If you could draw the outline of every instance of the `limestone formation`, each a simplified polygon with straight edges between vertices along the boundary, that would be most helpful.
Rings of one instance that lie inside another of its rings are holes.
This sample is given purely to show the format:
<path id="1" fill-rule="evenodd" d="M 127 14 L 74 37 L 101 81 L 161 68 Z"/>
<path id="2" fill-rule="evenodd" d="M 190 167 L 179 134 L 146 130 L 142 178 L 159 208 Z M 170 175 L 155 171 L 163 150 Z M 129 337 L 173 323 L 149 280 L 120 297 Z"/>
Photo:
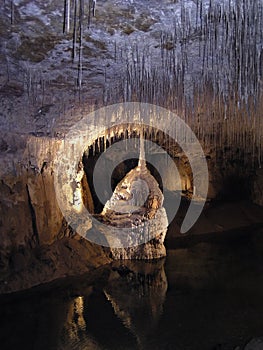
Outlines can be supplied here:
<path id="1" fill-rule="evenodd" d="M 111 248 L 111 254 L 114 259 L 153 259 L 162 257 L 166 255 L 164 243 L 168 222 L 165 209 L 163 206 L 163 195 L 156 180 L 147 168 L 144 154 L 143 141 L 141 140 L 141 148 L 138 166 L 131 170 L 116 187 L 110 200 L 106 203 L 101 215 L 103 222 L 109 225 L 124 229 L 123 234 L 118 236 L 120 248 Z"/>
<path id="2" fill-rule="evenodd" d="M 73 5 L 81 2 L 65 1 L 69 6 L 58 0 L 47 1 L 17 0 L 0 2 L 0 125 L 0 291 L 10 291 L 24 288 L 60 277 L 67 272 L 58 269 L 54 276 L 50 271 L 40 278 L 37 270 L 28 272 L 27 265 L 36 266 L 34 249 L 39 249 L 69 238 L 72 232 L 59 208 L 53 186 L 54 174 L 53 163 L 57 148 L 72 127 L 86 115 L 104 105 L 109 105 L 122 101 L 141 101 L 163 106 L 176 113 L 188 123 L 202 144 L 209 168 L 209 199 L 218 197 L 230 177 L 235 183 L 246 182 L 248 187 L 248 198 L 259 205 L 263 205 L 262 155 L 263 151 L 262 132 L 263 128 L 262 103 L 262 1 L 159 1 L 155 0 L 121 1 L 98 1 L 94 18 L 90 24 L 88 1 L 84 5 L 84 16 L 79 16 Z M 128 224 L 128 216 L 136 229 L 136 221 L 143 220 L 153 233 L 161 232 L 146 244 L 112 251 L 113 257 L 156 257 L 165 254 L 163 243 L 165 228 L 165 214 L 158 196 L 153 193 L 137 212 L 122 214 Z M 158 142 L 173 158 L 181 175 L 179 181 L 175 181 L 172 171 L 168 171 L 163 179 L 163 187 L 171 191 L 186 190 L 193 193 L 191 169 L 175 145 L 165 137 L 165 126 L 172 126 L 166 120 L 156 132 L 153 142 Z M 102 218 L 114 225 L 121 217 L 112 213 L 110 209 L 116 205 L 123 208 L 131 199 L 120 184 L 111 200 L 118 200 L 118 205 L 110 201 L 105 208 Z M 86 177 L 81 178 L 84 205 L 93 213 L 93 204 Z M 143 186 L 145 179 L 137 178 L 135 169 L 128 177 L 133 181 L 132 191 L 137 191 L 139 184 Z M 125 136 L 128 129 L 123 126 L 123 136 L 112 129 L 108 138 L 104 138 L 105 144 Z M 14 287 L 8 279 L 14 270 L 23 270 L 26 274 L 18 276 Z M 85 148 L 101 137 L 91 131 Z M 116 196 L 119 189 L 126 195 L 124 203 Z M 47 266 L 46 260 L 38 266 L 42 272 Z M 113 124 L 119 124 L 120 120 L 116 116 L 111 119 Z M 104 117 L 97 115 L 93 120 L 99 123 Z M 90 256 L 86 259 L 95 262 L 94 258 Z"/>

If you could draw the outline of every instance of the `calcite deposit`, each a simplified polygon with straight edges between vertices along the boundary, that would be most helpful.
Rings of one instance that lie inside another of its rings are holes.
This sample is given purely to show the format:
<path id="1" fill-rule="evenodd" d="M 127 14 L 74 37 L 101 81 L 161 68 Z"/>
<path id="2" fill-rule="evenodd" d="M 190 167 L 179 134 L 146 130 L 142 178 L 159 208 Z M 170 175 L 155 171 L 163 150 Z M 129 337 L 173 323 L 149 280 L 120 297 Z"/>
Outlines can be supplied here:
<path id="1" fill-rule="evenodd" d="M 109 261 L 109 250 L 88 242 L 88 248 L 66 220 L 59 207 L 54 189 L 54 161 L 57 151 L 71 128 L 91 112 L 103 106 L 125 101 L 140 101 L 166 107 L 180 116 L 192 129 L 203 147 L 209 173 L 208 199 L 233 199 L 238 195 L 259 205 L 263 205 L 262 142 L 263 119 L 262 114 L 262 1 L 209 1 L 109 0 L 97 1 L 95 11 L 89 11 L 89 1 L 29 0 L 0 1 L 0 232 L 0 293 L 22 289 L 94 267 Z M 193 187 L 194 177 L 186 155 L 182 153 L 177 144 L 165 136 L 173 124 L 164 119 L 152 139 L 170 154 L 179 170 L 180 178 L 176 179 L 170 169 L 162 178 L 165 191 L 175 192 L 182 189 L 191 199 L 194 192 L 198 194 L 199 186 Z M 136 216 L 148 223 L 160 220 L 160 225 L 151 230 L 161 234 L 138 248 L 131 247 L 111 252 L 113 257 L 155 257 L 164 255 L 165 215 L 158 199 L 153 196 L 141 208 L 141 213 L 132 212 L 134 225 Z M 91 211 L 96 207 L 90 184 L 83 174 L 81 181 L 84 205 Z M 110 211 L 115 204 L 109 201 L 102 216 L 114 225 L 116 213 Z M 105 143 L 125 137 L 127 129 L 123 126 L 122 134 L 112 129 L 108 139 L 104 138 Z M 102 134 L 89 133 L 85 149 L 99 141 Z M 83 261 L 75 256 L 84 252 L 88 252 Z M 129 180 L 138 180 L 134 169 Z M 119 185 L 112 199 L 116 199 L 119 190 L 124 191 Z M 88 125 L 102 120 L 97 116 Z M 111 123 L 121 123 L 114 116 Z M 125 205 L 130 200 L 125 192 Z M 79 7 L 80 3 L 84 5 L 82 15 Z M 196 174 L 202 184 L 202 174 Z M 147 138 L 153 137 L 149 130 Z M 193 151 L 192 158 L 198 158 Z"/>
<path id="2" fill-rule="evenodd" d="M 163 195 L 156 180 L 147 168 L 144 155 L 143 140 L 141 140 L 141 151 L 138 166 L 131 170 L 116 187 L 111 198 L 106 204 L 101 215 L 101 217 L 104 223 L 117 227 L 122 233 L 118 235 L 119 244 L 118 248 L 110 246 L 111 252 L 111 256 L 115 259 L 153 259 L 162 257 L 166 255 L 166 250 L 164 245 L 164 241 L 168 225 L 167 215 L 163 203 Z"/>

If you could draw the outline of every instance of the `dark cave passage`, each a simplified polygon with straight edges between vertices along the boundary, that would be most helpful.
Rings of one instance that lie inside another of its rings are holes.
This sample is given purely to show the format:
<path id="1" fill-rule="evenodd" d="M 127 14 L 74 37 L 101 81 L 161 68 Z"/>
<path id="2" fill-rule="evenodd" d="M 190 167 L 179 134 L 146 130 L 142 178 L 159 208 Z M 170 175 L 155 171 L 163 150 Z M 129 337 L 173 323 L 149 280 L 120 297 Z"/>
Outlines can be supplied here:
<path id="1" fill-rule="evenodd" d="M 94 214 L 99 214 L 102 210 L 104 205 L 98 197 L 95 189 L 93 176 L 95 167 L 99 159 L 109 147 L 116 143 L 130 139 L 130 137 L 134 138 L 135 146 L 134 150 L 123 149 L 120 151 L 128 154 L 128 158 L 122 161 L 115 166 L 113 171 L 105 176 L 110 176 L 111 190 L 113 191 L 119 182 L 124 178 L 127 173 L 138 165 L 139 153 L 138 155 L 139 143 L 139 132 L 133 131 L 132 135 L 128 135 L 128 131 L 117 133 L 105 142 L 105 135 L 97 139 L 92 143 L 83 154 L 82 161 L 86 177 L 92 198 L 94 207 Z M 152 157 L 156 156 L 158 167 L 169 167 L 165 160 L 166 152 L 171 156 L 179 172 L 180 178 L 179 182 L 172 178 L 173 174 L 169 174 L 168 169 L 165 177 L 161 175 L 156 167 L 149 161 L 147 161 L 147 167 L 158 183 L 162 193 L 166 190 L 181 192 L 190 196 L 193 191 L 192 184 L 192 173 L 190 164 L 177 143 L 162 132 L 154 130 L 145 130 L 144 135 L 145 139 L 155 143 L 162 148 L 163 157 L 161 153 L 155 153 L 148 150 Z M 111 162 L 115 162 L 114 155 L 104 156 L 104 168 L 106 174 L 109 170 L 108 166 Z M 105 193 L 106 200 L 110 199 L 111 193 Z M 87 195 L 84 188 L 84 197 Z M 105 184 L 101 183 L 102 187 Z"/>

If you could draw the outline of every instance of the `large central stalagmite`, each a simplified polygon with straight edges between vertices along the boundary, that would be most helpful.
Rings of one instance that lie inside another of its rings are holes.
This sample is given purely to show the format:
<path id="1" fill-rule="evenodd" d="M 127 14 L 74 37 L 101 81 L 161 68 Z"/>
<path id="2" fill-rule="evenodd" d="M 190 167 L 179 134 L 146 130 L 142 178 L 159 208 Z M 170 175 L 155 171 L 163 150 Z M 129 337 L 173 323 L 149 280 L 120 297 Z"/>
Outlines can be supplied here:
<path id="1" fill-rule="evenodd" d="M 151 174 L 146 165 L 144 149 L 144 142 L 141 137 L 140 148 L 140 155 L 138 165 L 127 174 L 116 187 L 112 196 L 105 206 L 101 214 L 102 220 L 112 226 L 125 229 L 123 232 L 123 240 L 120 236 L 120 244 L 121 248 L 111 248 L 112 257 L 115 259 L 151 259 L 160 258 L 166 255 L 166 250 L 164 244 L 168 223 L 166 212 L 163 206 L 163 195 L 156 180 Z"/>

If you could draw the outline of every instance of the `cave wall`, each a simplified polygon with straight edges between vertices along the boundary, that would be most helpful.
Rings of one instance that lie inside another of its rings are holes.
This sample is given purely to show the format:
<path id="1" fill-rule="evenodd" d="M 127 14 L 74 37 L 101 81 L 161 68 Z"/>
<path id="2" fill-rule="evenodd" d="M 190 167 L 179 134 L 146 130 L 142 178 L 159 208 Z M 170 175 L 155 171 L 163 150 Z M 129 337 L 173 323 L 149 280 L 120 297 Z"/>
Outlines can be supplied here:
<path id="1" fill-rule="evenodd" d="M 83 273 L 91 270 L 110 261 L 105 250 L 101 247 L 87 241 L 73 231 L 67 224 L 62 214 L 57 201 L 54 185 L 54 159 L 61 140 L 56 139 L 42 138 L 26 135 L 2 134 L 6 148 L 0 152 L 1 168 L 0 194 L 1 192 L 0 210 L 0 294 L 28 288 L 41 283 L 45 283 L 61 277 Z M 93 205 L 88 185 L 84 178 L 86 204 L 90 209 Z"/>
<path id="2" fill-rule="evenodd" d="M 52 156 L 54 156 L 57 142 L 46 139 L 39 139 L 35 137 L 28 137 L 14 136 L 10 140 L 7 134 L 5 141 L 11 147 L 19 147 L 19 149 L 15 154 L 7 151 L 1 154 L 2 171 L 1 182 L 1 216 L 2 220 L 1 231 L 1 237 L 2 247 L 7 248 L 11 246 L 31 243 L 33 246 L 37 244 L 50 244 L 56 239 L 62 227 L 62 222 L 63 218 L 55 198 L 52 163 Z"/>
<path id="3" fill-rule="evenodd" d="M 67 275 L 87 271 L 92 267 L 109 262 L 109 256 L 107 250 L 82 239 L 67 225 L 58 205 L 54 188 L 54 161 L 57 150 L 62 141 L 61 139 L 9 134 L 2 134 L 2 142 L 5 146 L 1 151 L 1 176 L 0 191 L 1 195 L 0 212 L 0 292 L 7 292 L 21 289 Z M 263 205 L 262 199 L 263 177 L 262 169 L 241 171 L 240 164 L 229 164 L 227 168 L 220 160 L 215 158 L 210 148 L 206 152 L 210 180 L 208 194 L 208 199 L 224 198 L 224 187 L 229 178 L 236 179 L 238 189 L 238 178 L 249 179 L 248 186 L 247 198 L 259 205 Z M 84 204 L 92 213 L 94 209 L 92 196 L 86 176 L 79 175 L 82 184 Z M 163 183 L 164 187 L 170 190 L 176 190 L 181 185 L 173 179 L 173 174 L 168 173 Z M 185 174 L 190 177 L 190 169 L 186 162 L 181 163 L 183 184 Z M 228 198 L 234 199 L 232 191 L 228 192 Z M 29 278 L 28 266 L 33 266 L 31 273 Z M 42 271 L 41 279 L 38 271 Z M 181 162 L 175 159 L 177 165 Z M 192 182 L 188 181 L 189 187 Z M 241 185 L 240 190 L 244 190 Z"/>
<path id="4" fill-rule="evenodd" d="M 22 245 L 32 247 L 38 245 L 51 244 L 56 240 L 63 237 L 68 230 L 57 202 L 54 187 L 53 160 L 61 140 L 45 138 L 12 136 L 5 134 L 4 139 L 8 149 L 1 152 L 2 173 L 0 186 L 1 190 L 1 203 L 0 207 L 1 215 L 0 237 L 1 241 L 1 251 L 5 255 L 13 249 Z M 239 178 L 247 179 L 247 198 L 258 204 L 263 205 L 262 199 L 263 177 L 262 168 L 255 171 L 248 170 L 241 172 L 241 168 L 237 165 L 230 164 L 228 168 L 224 168 L 213 158 L 209 154 L 208 164 L 210 181 L 207 199 L 224 198 L 224 193 L 228 191 L 226 198 L 234 199 L 236 194 L 234 191 L 231 198 L 231 188 L 226 187 L 230 177 L 236 183 L 236 187 L 240 186 L 240 191 L 245 191 Z M 191 190 L 190 169 L 188 163 L 181 163 L 181 181 L 175 180 L 172 173 L 167 172 L 167 177 L 162 179 L 164 188 L 173 191 L 186 187 Z M 93 213 L 94 209 L 92 197 L 86 177 L 85 175 L 82 179 L 82 187 L 85 193 L 83 197 L 85 206 Z"/>
<path id="5" fill-rule="evenodd" d="M 258 169 L 255 173 L 253 177 L 252 184 L 251 193 L 251 197 L 254 203 L 263 206 L 263 169 Z"/>
<path id="6" fill-rule="evenodd" d="M 112 1 L 97 2 L 96 14 L 89 28 L 87 3 L 83 18 L 82 51 L 78 42 L 73 43 L 75 33 L 80 34 L 79 18 L 73 26 L 73 5 L 69 30 L 63 30 L 64 7 L 61 1 L 1 1 L 0 38 L 1 49 L 0 58 L 0 120 L 1 124 L 0 145 L 1 176 L 0 189 L 0 267 L 4 269 L 12 264 L 18 269 L 30 258 L 27 252 L 46 245 L 50 246 L 73 235 L 63 218 L 56 200 L 53 183 L 53 160 L 58 146 L 70 127 L 92 110 L 102 105 L 125 101 L 144 101 L 156 104 L 177 112 L 193 129 L 203 146 L 209 169 L 209 183 L 208 198 L 232 198 L 239 194 L 263 206 L 263 178 L 261 166 L 262 150 L 262 45 L 261 41 L 262 7 L 260 0 L 255 1 L 255 7 L 246 2 L 240 7 L 238 1 L 229 2 L 229 12 L 223 2 L 200 7 L 200 1 L 134 1 L 130 2 L 116 1 L 112 7 Z M 164 187 L 170 190 L 192 190 L 192 180 L 189 167 L 176 153 L 171 152 L 181 171 L 181 179 L 175 179 L 172 172 L 168 171 L 163 179 Z M 86 177 L 81 180 L 84 193 L 84 204 L 91 211 L 95 210 Z M 102 250 L 92 247 L 99 254 L 104 254 Z M 249 30 L 253 21 L 256 30 Z M 254 22 L 256 8 L 259 12 Z M 237 10 L 242 12 L 241 16 L 236 15 Z M 1 278 L 5 281 L 5 271 Z"/>

